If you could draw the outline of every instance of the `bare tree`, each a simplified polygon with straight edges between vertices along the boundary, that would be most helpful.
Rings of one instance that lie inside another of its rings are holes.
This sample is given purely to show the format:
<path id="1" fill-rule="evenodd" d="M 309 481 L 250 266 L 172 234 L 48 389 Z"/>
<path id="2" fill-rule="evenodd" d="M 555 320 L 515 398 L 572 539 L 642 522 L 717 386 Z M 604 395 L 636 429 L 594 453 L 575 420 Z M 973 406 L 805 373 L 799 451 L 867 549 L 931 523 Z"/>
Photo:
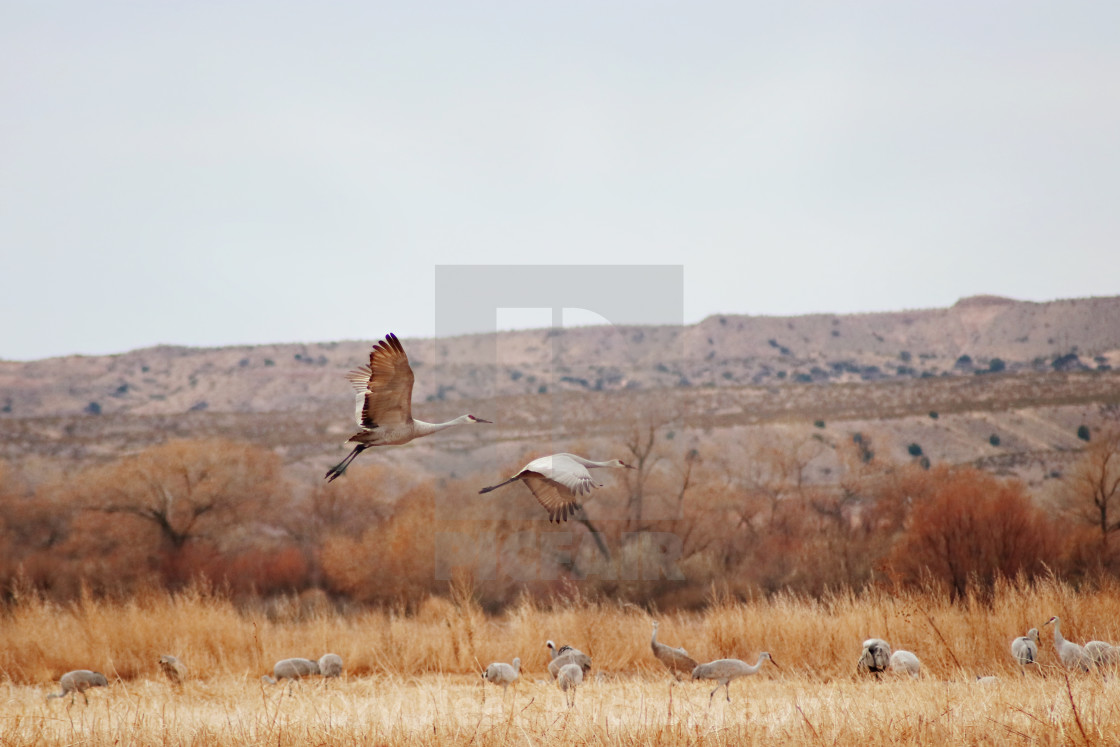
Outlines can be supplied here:
<path id="1" fill-rule="evenodd" d="M 656 450 L 657 444 L 657 432 L 661 425 L 660 423 L 649 422 L 645 427 L 635 426 L 624 443 L 630 455 L 628 463 L 635 467 L 635 471 L 626 475 L 627 484 L 629 491 L 626 514 L 628 524 L 632 530 L 641 530 L 645 487 L 653 468 L 662 457 Z"/>
<path id="2" fill-rule="evenodd" d="M 126 515 L 146 523 L 155 529 L 167 549 L 176 553 L 193 539 L 204 537 L 215 539 L 231 533 L 246 523 L 260 518 L 260 510 L 269 505 L 287 507 L 287 488 L 279 477 L 280 460 L 273 452 L 246 444 L 222 440 L 193 441 L 177 440 L 160 445 L 84 474 L 87 508 L 104 513 Z"/>
<path id="3" fill-rule="evenodd" d="M 1101 432 L 1087 448 L 1064 482 L 1059 504 L 1070 516 L 1098 529 L 1103 557 L 1109 556 L 1111 536 L 1120 529 L 1120 427 Z"/>

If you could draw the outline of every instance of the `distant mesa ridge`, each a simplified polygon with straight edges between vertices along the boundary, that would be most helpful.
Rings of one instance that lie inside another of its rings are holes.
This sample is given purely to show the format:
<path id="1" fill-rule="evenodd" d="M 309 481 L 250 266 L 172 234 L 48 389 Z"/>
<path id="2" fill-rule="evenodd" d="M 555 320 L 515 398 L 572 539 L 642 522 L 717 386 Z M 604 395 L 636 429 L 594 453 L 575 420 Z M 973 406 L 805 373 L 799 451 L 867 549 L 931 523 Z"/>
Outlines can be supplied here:
<path id="1" fill-rule="evenodd" d="M 1120 365 L 1120 296 L 1029 303 L 988 294 L 962 298 L 949 308 L 853 314 L 816 314 L 786 317 L 716 315 L 687 326 L 610 326 L 525 330 L 435 339 L 406 339 L 411 361 L 426 371 L 413 394 L 419 406 L 459 400 L 530 396 L 563 390 L 590 392 L 843 383 L 1032 372 L 1109 370 Z M 344 375 L 393 324 L 384 319 L 362 340 L 205 348 L 158 346 L 107 356 L 75 356 L 24 362 L 0 361 L 0 419 L 70 416 L 155 415 L 331 411 L 335 416 L 348 412 L 352 396 Z"/>
<path id="2" fill-rule="evenodd" d="M 977 295 L 960 298 L 953 306 L 953 308 L 981 307 L 988 306 L 1010 305 L 1030 302 L 1022 302 L 1011 298 L 995 295 Z"/>

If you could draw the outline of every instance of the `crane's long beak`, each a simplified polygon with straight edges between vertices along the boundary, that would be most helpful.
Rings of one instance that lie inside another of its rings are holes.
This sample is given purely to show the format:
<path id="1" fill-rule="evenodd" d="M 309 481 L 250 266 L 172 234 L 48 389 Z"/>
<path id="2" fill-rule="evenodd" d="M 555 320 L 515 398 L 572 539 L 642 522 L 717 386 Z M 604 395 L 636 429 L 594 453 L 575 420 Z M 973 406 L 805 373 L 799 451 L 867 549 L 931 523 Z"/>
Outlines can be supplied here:
<path id="1" fill-rule="evenodd" d="M 491 421 L 475 417 L 475 421 L 479 423 L 483 423 L 492 424 L 493 421 Z"/>

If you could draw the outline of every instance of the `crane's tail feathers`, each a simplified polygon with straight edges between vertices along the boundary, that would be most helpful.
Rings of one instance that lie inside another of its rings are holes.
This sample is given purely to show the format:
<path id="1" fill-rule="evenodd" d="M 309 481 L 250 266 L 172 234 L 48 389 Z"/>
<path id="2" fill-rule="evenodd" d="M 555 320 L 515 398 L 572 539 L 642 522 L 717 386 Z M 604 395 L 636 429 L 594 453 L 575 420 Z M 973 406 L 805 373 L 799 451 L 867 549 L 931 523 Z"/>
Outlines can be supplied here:
<path id="1" fill-rule="evenodd" d="M 504 486 L 516 481 L 521 478 L 515 476 L 507 480 L 495 485 L 483 488 L 479 490 L 479 494 L 487 493 Z"/>
<path id="2" fill-rule="evenodd" d="M 344 460 L 327 471 L 325 478 L 328 482 L 332 481 L 342 475 L 350 464 L 364 449 L 369 447 L 365 444 L 358 444 Z"/>

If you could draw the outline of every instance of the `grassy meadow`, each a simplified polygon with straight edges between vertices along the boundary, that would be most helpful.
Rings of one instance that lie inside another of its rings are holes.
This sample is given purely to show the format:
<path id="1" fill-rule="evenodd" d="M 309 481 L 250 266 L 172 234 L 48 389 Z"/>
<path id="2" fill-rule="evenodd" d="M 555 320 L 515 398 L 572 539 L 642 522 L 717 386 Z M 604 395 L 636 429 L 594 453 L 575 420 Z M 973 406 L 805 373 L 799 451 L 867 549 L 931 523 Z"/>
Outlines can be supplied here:
<path id="1" fill-rule="evenodd" d="M 729 704 L 721 691 L 709 705 L 710 682 L 674 682 L 649 651 L 651 613 L 632 605 L 587 601 L 574 594 L 546 605 L 525 601 L 498 617 L 487 616 L 473 603 L 470 588 L 452 587 L 449 599 L 432 598 L 411 616 L 383 610 L 341 614 L 323 605 L 292 603 L 244 611 L 222 596 L 196 590 L 180 594 L 151 593 L 121 603 L 90 598 L 62 606 L 29 594 L 5 607 L 0 622 L 0 745 L 44 744 L 549 744 L 1108 744 L 1120 744 L 1120 683 L 1113 675 L 1066 673 L 1058 665 L 1046 619 L 1057 613 L 1068 640 L 1120 640 L 1120 588 L 1110 585 L 1079 592 L 1057 581 L 999 585 L 991 598 L 956 601 L 926 593 L 844 593 L 818 600 L 784 595 L 744 602 L 713 599 L 706 611 L 660 614 L 660 641 L 683 646 L 699 661 L 731 656 L 754 662 L 761 650 L 771 651 L 777 665 L 731 683 Z M 879 681 L 854 672 L 862 640 L 875 635 L 920 656 L 925 670 L 920 681 L 889 674 Z M 546 639 L 575 645 L 593 657 L 594 667 L 572 710 L 548 677 Z M 259 679 L 279 659 L 294 656 L 317 658 L 328 651 L 342 655 L 347 673 L 339 680 L 308 679 L 292 685 L 266 686 Z M 78 668 L 98 669 L 109 677 L 109 688 L 90 690 L 88 698 L 45 700 L 65 671 Z M 1032 626 L 1042 629 L 1041 667 L 1023 677 L 1009 655 L 1009 641 Z M 522 658 L 522 677 L 506 696 L 478 676 L 486 663 Z M 175 654 L 190 668 L 190 679 L 179 688 L 164 680 L 157 663 L 161 653 Z M 996 675 L 995 682 L 980 684 L 977 675 Z"/>

